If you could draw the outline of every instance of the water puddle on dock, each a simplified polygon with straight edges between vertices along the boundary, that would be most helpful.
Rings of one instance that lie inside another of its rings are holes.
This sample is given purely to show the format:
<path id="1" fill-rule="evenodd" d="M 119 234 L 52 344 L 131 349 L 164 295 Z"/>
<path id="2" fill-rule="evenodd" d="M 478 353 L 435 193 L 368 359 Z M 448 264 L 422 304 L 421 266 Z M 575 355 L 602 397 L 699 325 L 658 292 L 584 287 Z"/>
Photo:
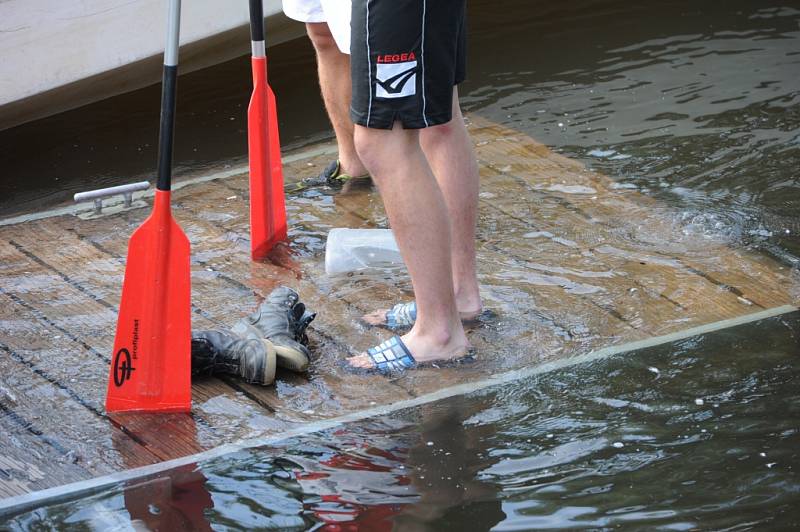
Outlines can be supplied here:
<path id="1" fill-rule="evenodd" d="M 797 497 L 800 492 L 800 362 L 798 355 L 800 314 L 795 314 L 544 374 L 537 377 L 342 426 L 267 447 L 251 449 L 185 467 L 146 482 L 133 482 L 85 499 L 40 508 L 0 524 L 13 530 L 77 527 L 89 530 L 125 529 L 130 526 L 166 530 L 222 528 L 373 530 L 395 529 L 504 530 L 618 528 L 675 530 L 745 528 L 789 529 L 800 525 Z"/>

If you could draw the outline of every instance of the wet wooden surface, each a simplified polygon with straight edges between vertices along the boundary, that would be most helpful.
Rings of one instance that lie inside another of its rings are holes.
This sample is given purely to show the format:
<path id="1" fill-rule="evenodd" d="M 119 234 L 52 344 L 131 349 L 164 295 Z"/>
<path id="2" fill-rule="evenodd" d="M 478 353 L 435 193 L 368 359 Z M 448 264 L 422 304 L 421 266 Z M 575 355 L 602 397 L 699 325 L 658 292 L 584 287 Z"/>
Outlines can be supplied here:
<path id="1" fill-rule="evenodd" d="M 417 370 L 395 378 L 353 375 L 341 369 L 344 358 L 388 337 L 388 331 L 363 326 L 360 315 L 412 297 L 406 273 L 359 272 L 345 277 L 324 274 L 324 242 L 330 227 L 386 227 L 380 197 L 368 184 L 355 183 L 338 192 L 318 188 L 289 193 L 290 245 L 262 264 L 249 261 L 247 176 L 242 174 L 191 185 L 174 192 L 173 213 L 191 240 L 193 328 L 226 328 L 255 308 L 267 293 L 282 283 L 296 288 L 308 306 L 319 313 L 309 332 L 315 359 L 307 376 L 280 371 L 273 387 L 249 385 L 228 377 L 199 379 L 194 382 L 191 415 L 109 415 L 102 408 L 129 235 L 150 212 L 139 208 L 89 221 L 70 215 L 0 227 L 0 498 L 185 455 L 247 437 L 264 435 L 303 423 L 416 396 L 443 387 L 609 345 L 651 337 L 800 301 L 797 273 L 767 257 L 717 238 L 685 231 L 676 210 L 638 192 L 614 187 L 614 181 L 554 152 L 522 134 L 473 117 L 468 118 L 480 165 L 482 182 L 478 232 L 479 274 L 485 303 L 497 317 L 468 331 L 479 360 L 463 367 Z M 284 168 L 289 182 L 320 172 L 331 155 L 299 156 Z"/>

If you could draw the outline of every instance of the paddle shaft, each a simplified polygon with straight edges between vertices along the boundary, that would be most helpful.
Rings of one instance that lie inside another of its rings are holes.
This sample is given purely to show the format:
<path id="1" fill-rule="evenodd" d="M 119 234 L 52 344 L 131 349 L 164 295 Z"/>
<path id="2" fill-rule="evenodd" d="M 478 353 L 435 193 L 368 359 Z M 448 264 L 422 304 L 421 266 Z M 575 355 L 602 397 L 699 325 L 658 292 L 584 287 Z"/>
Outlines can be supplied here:
<path id="1" fill-rule="evenodd" d="M 173 143 L 178 61 L 180 18 L 181 4 L 180 0 L 170 0 L 167 25 L 167 34 L 164 57 L 161 108 L 157 178 L 157 189 L 163 191 L 171 191 L 172 163 Z"/>
<path id="2" fill-rule="evenodd" d="M 252 47 L 252 53 L 253 57 L 265 57 L 265 35 L 263 11 L 262 0 L 250 0 L 250 23 Z"/>

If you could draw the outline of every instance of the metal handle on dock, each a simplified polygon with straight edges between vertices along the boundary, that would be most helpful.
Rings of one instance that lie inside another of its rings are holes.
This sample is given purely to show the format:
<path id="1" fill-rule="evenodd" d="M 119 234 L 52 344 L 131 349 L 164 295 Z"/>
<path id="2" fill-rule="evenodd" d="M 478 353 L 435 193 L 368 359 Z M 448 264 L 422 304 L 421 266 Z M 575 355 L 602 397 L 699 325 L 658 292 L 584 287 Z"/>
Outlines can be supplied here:
<path id="1" fill-rule="evenodd" d="M 80 202 L 93 200 L 95 207 L 95 213 L 100 214 L 102 210 L 102 199 L 108 197 L 122 194 L 124 197 L 124 204 L 126 208 L 131 206 L 132 202 L 132 192 L 146 190 L 150 187 L 149 181 L 143 181 L 135 183 L 76 193 L 73 197 L 75 202 Z"/>

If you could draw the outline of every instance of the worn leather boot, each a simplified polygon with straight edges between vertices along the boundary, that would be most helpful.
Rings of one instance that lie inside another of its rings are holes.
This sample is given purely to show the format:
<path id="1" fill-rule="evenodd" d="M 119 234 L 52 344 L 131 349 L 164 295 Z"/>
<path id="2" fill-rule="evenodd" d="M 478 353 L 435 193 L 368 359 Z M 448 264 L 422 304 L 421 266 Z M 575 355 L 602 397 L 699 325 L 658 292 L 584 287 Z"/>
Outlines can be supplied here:
<path id="1" fill-rule="evenodd" d="M 309 365 L 310 353 L 307 347 L 308 341 L 305 330 L 317 314 L 309 312 L 300 300 L 297 292 L 290 288 L 282 286 L 272 291 L 255 312 L 239 321 L 233 328 L 233 332 L 243 337 L 253 339 L 268 339 L 273 345 L 276 352 L 278 366 L 298 372 L 305 372 Z"/>
<path id="2" fill-rule="evenodd" d="M 267 385 L 274 383 L 276 368 L 276 355 L 275 350 L 271 343 L 264 339 L 251 339 L 241 337 L 230 331 L 192 331 L 191 352 L 192 375 L 210 375 L 222 373 L 240 377 L 249 383 Z"/>

